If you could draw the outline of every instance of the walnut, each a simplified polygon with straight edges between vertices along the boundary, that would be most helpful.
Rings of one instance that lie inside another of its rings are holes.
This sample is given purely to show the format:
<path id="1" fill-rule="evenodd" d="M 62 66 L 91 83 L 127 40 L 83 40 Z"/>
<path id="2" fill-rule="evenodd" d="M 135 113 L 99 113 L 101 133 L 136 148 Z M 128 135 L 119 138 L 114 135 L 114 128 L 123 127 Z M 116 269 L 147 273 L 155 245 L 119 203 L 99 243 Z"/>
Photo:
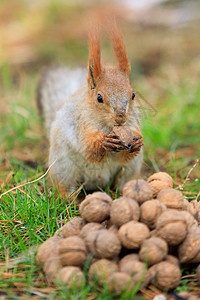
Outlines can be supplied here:
<path id="1" fill-rule="evenodd" d="M 117 235 L 114 233 L 108 230 L 104 229 L 101 230 L 93 231 L 89 233 L 85 240 L 86 245 L 90 252 L 94 254 L 95 257 L 100 258 L 112 258 L 118 255 L 121 249 L 121 244 L 119 239 Z"/>
<path id="2" fill-rule="evenodd" d="M 125 255 L 120 261 L 119 264 L 120 271 L 121 269 L 121 267 L 127 263 L 134 261 L 139 261 L 139 255 L 135 253 L 133 253 Z"/>
<path id="3" fill-rule="evenodd" d="M 188 202 L 187 210 L 197 221 L 200 226 L 200 203 L 196 200 L 192 200 L 194 201 Z"/>
<path id="4" fill-rule="evenodd" d="M 159 192 L 157 196 L 157 200 L 158 200 L 162 203 L 166 205 L 167 208 L 172 209 L 183 210 L 185 205 L 184 201 L 184 197 L 182 193 L 182 192 L 179 191 L 171 188 L 167 188 L 169 189 L 165 189 Z"/>
<path id="5" fill-rule="evenodd" d="M 58 255 L 58 246 L 61 239 L 60 237 L 52 237 L 48 239 L 42 244 L 41 244 L 37 252 L 36 259 L 36 264 L 39 265 L 43 266 L 47 259 L 54 257 Z"/>
<path id="6" fill-rule="evenodd" d="M 110 209 L 112 202 L 112 198 L 105 193 L 101 192 L 95 192 L 92 194 L 87 195 L 85 199 L 80 205 L 80 211 L 82 218 L 83 218 L 88 222 L 101 222 L 108 218 L 110 213 Z"/>
<path id="7" fill-rule="evenodd" d="M 155 273 L 150 273 L 149 270 L 145 269 L 144 269 L 140 271 L 139 271 L 136 273 L 135 274 L 132 278 L 132 287 L 134 287 L 135 289 L 136 285 L 138 289 L 141 289 L 147 286 L 152 278 L 153 278 L 154 274 Z"/>
<path id="8" fill-rule="evenodd" d="M 178 249 L 178 253 L 179 259 L 181 263 L 199 263 L 200 261 L 200 227 L 193 227 L 189 229 L 185 239 L 184 240 L 179 246 Z"/>
<path id="9" fill-rule="evenodd" d="M 196 201 L 192 201 L 190 202 L 186 200 L 188 202 L 187 206 L 185 205 L 186 206 L 185 209 L 186 210 L 194 217 L 197 215 L 198 207 L 198 202 Z"/>
<path id="10" fill-rule="evenodd" d="M 180 211 L 172 210 L 166 210 L 166 211 L 162 213 L 158 219 L 156 226 L 156 235 L 162 238 L 170 245 L 177 245 L 181 243 L 185 237 L 187 233 L 187 222 L 185 218 Z"/>
<path id="11" fill-rule="evenodd" d="M 143 262 L 139 261 L 139 256 L 136 254 L 130 254 L 128 255 L 127 255 L 123 258 L 120 260 L 119 265 L 120 271 L 128 274 L 132 276 L 137 273 L 140 272 L 144 272 L 146 268 L 145 264 Z"/>
<path id="12" fill-rule="evenodd" d="M 129 127 L 125 126 L 114 126 L 113 131 L 112 129 L 112 133 L 113 133 L 117 136 L 118 136 L 120 141 L 123 142 L 124 146 L 128 148 L 129 148 L 131 143 L 133 142 L 134 136 L 133 132 L 132 131 Z"/>
<path id="13" fill-rule="evenodd" d="M 159 173 L 155 173 L 148 178 L 148 183 L 151 185 L 153 193 L 153 196 L 156 197 L 158 193 L 162 190 L 170 188 L 174 187 L 173 186 L 173 180 L 171 176 L 168 173 L 164 172 L 157 172 Z"/>
<path id="14" fill-rule="evenodd" d="M 150 236 L 150 232 L 148 228 L 145 224 L 134 221 L 131 221 L 127 223 L 122 225 L 119 230 L 118 233 L 123 246 L 129 249 L 138 249 L 143 241 L 149 237 Z"/>
<path id="15" fill-rule="evenodd" d="M 91 222 L 93 223 L 89 223 L 84 226 L 81 230 L 80 235 L 81 238 L 85 240 L 85 239 L 88 235 L 90 232 L 102 229 L 104 228 L 102 224 Z"/>
<path id="16" fill-rule="evenodd" d="M 156 223 L 159 216 L 166 210 L 166 206 L 158 201 L 159 200 L 150 200 L 143 203 L 140 208 L 140 212 L 141 216 L 140 217 L 141 221 L 147 225 L 150 229 L 154 229 L 156 227 Z"/>
<path id="17" fill-rule="evenodd" d="M 152 284 L 159 288 L 161 290 L 170 290 L 175 288 L 180 284 L 181 274 L 180 268 L 178 266 L 167 261 L 162 261 L 164 262 L 161 262 L 152 266 L 148 271 L 154 273 L 153 279 L 151 280 Z"/>
<path id="18" fill-rule="evenodd" d="M 65 238 L 76 235 L 79 235 L 82 228 L 86 223 L 86 221 L 84 219 L 76 217 L 75 217 L 69 221 L 63 226 L 57 230 L 54 236 L 58 236 L 57 235 L 63 238 Z"/>
<path id="19" fill-rule="evenodd" d="M 60 261 L 59 256 L 55 256 L 57 257 L 54 257 L 47 259 L 44 265 L 44 267 L 43 269 L 47 279 L 48 285 L 50 285 L 56 280 L 57 276 L 58 273 L 62 266 L 61 265 Z"/>
<path id="20" fill-rule="evenodd" d="M 156 229 L 154 229 L 150 231 L 150 237 L 157 237 L 157 236 L 156 232 L 157 233 Z"/>
<path id="21" fill-rule="evenodd" d="M 199 286 L 200 284 L 200 266 L 199 264 L 196 270 L 196 275 L 198 282 Z"/>
<path id="22" fill-rule="evenodd" d="M 124 197 L 120 197 L 122 198 L 117 199 L 112 202 L 110 214 L 111 222 L 115 225 L 120 226 L 129 221 L 133 220 L 138 221 L 139 219 L 140 211 L 138 203 L 134 200 L 130 198 Z"/>
<path id="23" fill-rule="evenodd" d="M 113 225 L 108 228 L 109 231 L 115 233 L 113 234 L 118 234 L 118 227 L 115 225 Z"/>
<path id="24" fill-rule="evenodd" d="M 144 240 L 141 246 L 139 253 L 140 260 L 147 262 L 148 265 L 152 265 L 158 263 L 167 257 L 168 247 L 166 241 L 160 238 L 154 237 L 153 237 L 146 240 Z"/>
<path id="25" fill-rule="evenodd" d="M 188 209 L 190 202 L 186 199 L 184 197 L 183 202 L 183 210 L 188 211 Z"/>
<path id="26" fill-rule="evenodd" d="M 83 273 L 79 267 L 72 266 L 68 266 L 60 269 L 57 275 L 57 281 L 61 282 L 67 285 L 68 288 L 71 289 L 75 287 L 77 288 L 75 289 L 80 289 L 81 285 L 81 281 L 82 282 L 84 278 Z"/>
<path id="27" fill-rule="evenodd" d="M 187 223 L 187 227 L 188 229 L 192 227 L 198 227 L 198 223 L 196 219 L 187 211 L 181 211 L 181 213 L 184 217 Z"/>
<path id="28" fill-rule="evenodd" d="M 118 267 L 116 263 L 107 259 L 100 259 L 92 264 L 90 267 L 88 274 L 90 279 L 96 279 L 99 284 L 104 285 L 105 283 L 112 274 L 118 271 Z"/>
<path id="29" fill-rule="evenodd" d="M 127 274 L 122 272 L 117 272 L 112 274 L 109 276 L 107 281 L 108 289 L 116 293 L 119 293 L 124 290 L 131 289 L 130 284 L 132 280 L 131 279 L 130 275 Z"/>
<path id="30" fill-rule="evenodd" d="M 61 240 L 58 246 L 58 252 L 62 266 L 82 266 L 85 261 L 87 257 L 87 252 L 86 247 L 83 240 L 79 237 L 77 236 L 73 236 Z"/>
<path id="31" fill-rule="evenodd" d="M 173 264 L 177 265 L 179 268 L 180 264 L 178 258 L 172 255 L 167 255 L 165 259 L 165 261 L 166 261 Z"/>
<path id="32" fill-rule="evenodd" d="M 146 201 L 152 199 L 153 195 L 151 187 L 147 182 L 142 179 L 136 179 L 134 180 L 129 181 L 124 185 L 123 192 L 123 196 L 134 199 L 135 200 L 140 204 L 141 204 Z"/>

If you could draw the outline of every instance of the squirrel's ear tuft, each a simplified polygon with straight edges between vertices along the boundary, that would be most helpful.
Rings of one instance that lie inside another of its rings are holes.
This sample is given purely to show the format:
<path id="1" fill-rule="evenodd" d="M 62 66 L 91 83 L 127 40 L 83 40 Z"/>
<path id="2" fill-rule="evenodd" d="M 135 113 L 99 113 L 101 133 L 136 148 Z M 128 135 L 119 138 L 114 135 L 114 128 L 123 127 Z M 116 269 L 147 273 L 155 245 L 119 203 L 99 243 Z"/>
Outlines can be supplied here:
<path id="1" fill-rule="evenodd" d="M 112 24 L 111 22 L 109 27 L 110 29 L 110 37 L 112 45 L 113 48 L 117 59 L 117 66 L 119 70 L 128 75 L 129 75 L 131 69 L 130 66 L 127 55 L 126 50 L 125 43 L 124 45 L 123 37 L 120 31 L 117 26 L 116 22 L 113 20 Z"/>
<path id="2" fill-rule="evenodd" d="M 95 30 L 90 30 L 89 35 L 89 53 L 88 72 L 88 83 L 91 89 L 95 89 L 97 81 L 98 80 L 100 76 L 102 71 L 101 68 L 101 59 L 100 40 L 100 35 L 98 30 L 97 29 Z"/>

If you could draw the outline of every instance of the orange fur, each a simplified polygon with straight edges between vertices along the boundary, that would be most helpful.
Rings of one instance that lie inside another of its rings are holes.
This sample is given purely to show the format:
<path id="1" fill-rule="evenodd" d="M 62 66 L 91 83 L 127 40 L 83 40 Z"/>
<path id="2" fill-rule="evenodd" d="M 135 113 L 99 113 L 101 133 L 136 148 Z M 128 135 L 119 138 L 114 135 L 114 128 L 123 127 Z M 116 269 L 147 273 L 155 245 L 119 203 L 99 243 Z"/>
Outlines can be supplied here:
<path id="1" fill-rule="evenodd" d="M 101 58 L 100 39 L 100 35 L 98 30 L 96 29 L 89 31 L 89 52 L 88 77 L 88 82 L 90 86 L 91 84 L 91 80 L 93 81 L 92 84 L 94 84 L 94 88 L 95 86 L 95 82 L 97 81 L 101 74 Z"/>
<path id="2" fill-rule="evenodd" d="M 103 133 L 99 132 L 97 132 L 89 133 L 89 131 L 85 131 L 88 132 L 88 133 L 84 135 L 83 140 L 84 138 L 85 149 L 84 154 L 85 152 L 86 159 L 91 162 L 97 164 L 101 163 L 105 158 L 106 154 L 106 151 L 103 149 L 102 144 L 103 140 L 105 135 Z"/>
<path id="3" fill-rule="evenodd" d="M 121 32 L 119 30 L 115 22 L 113 22 L 111 26 L 110 24 L 110 36 L 112 44 L 117 60 L 117 65 L 120 71 L 121 71 L 129 75 L 130 71 L 130 66 L 127 55 L 126 50 L 126 49 Z"/>

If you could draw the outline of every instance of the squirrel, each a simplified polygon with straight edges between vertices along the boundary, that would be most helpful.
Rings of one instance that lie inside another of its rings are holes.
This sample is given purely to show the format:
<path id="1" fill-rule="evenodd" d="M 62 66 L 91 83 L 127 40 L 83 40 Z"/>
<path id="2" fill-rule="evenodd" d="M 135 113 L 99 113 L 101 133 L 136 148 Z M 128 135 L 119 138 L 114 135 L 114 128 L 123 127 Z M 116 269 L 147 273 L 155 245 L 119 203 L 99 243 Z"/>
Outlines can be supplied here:
<path id="1" fill-rule="evenodd" d="M 90 191 L 95 189 L 95 185 L 104 188 L 108 185 L 111 180 L 115 177 L 115 184 L 121 191 L 125 182 L 134 177 L 137 178 L 140 174 L 143 157 L 143 140 L 141 134 L 140 114 L 138 105 L 135 99 L 135 94 L 130 84 L 129 76 L 131 71 L 122 35 L 117 26 L 112 26 L 109 34 L 112 47 L 114 51 L 117 63 L 117 66 L 105 66 L 101 64 L 101 55 L 100 34 L 98 30 L 89 32 L 89 51 L 88 70 L 80 69 L 70 69 L 66 67 L 56 67 L 45 72 L 39 84 L 38 95 L 38 106 L 44 117 L 46 129 L 49 133 L 50 148 L 49 151 L 49 165 L 51 165 L 50 173 L 52 178 L 62 190 L 70 194 L 76 190 L 80 185 L 84 184 L 86 190 Z M 115 126 L 125 126 L 131 130 L 134 137 L 128 148 L 124 146 L 123 141 L 112 131 Z"/>

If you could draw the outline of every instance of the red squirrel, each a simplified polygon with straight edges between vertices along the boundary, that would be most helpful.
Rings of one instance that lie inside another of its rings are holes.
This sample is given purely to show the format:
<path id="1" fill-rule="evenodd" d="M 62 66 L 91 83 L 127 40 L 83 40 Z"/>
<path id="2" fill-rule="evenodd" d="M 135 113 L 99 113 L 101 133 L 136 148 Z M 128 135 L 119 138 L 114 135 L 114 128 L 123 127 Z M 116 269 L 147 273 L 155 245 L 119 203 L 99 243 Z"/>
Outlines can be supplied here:
<path id="1" fill-rule="evenodd" d="M 85 185 L 86 190 L 93 190 L 95 185 L 105 188 L 117 173 L 115 184 L 121 190 L 125 182 L 134 177 L 138 177 L 140 173 L 143 157 L 143 140 L 141 135 L 140 114 L 135 98 L 135 94 L 130 84 L 129 76 L 130 72 L 130 67 L 123 38 L 117 26 L 112 26 L 110 33 L 110 38 L 117 62 L 117 66 L 106 66 L 101 63 L 101 58 L 100 35 L 98 31 L 91 31 L 89 35 L 89 52 L 88 71 L 80 69 L 71 69 L 63 67 L 59 67 L 51 69 L 44 74 L 39 86 L 39 92 L 38 103 L 43 112 L 46 126 L 46 128 L 49 132 L 50 146 L 49 155 L 49 165 L 53 164 L 51 167 L 51 176 L 66 192 L 70 194 L 82 184 Z M 131 130 L 133 134 L 133 138 L 129 144 L 129 148 L 125 147 L 123 141 L 113 131 L 114 126 L 125 126 Z"/>

